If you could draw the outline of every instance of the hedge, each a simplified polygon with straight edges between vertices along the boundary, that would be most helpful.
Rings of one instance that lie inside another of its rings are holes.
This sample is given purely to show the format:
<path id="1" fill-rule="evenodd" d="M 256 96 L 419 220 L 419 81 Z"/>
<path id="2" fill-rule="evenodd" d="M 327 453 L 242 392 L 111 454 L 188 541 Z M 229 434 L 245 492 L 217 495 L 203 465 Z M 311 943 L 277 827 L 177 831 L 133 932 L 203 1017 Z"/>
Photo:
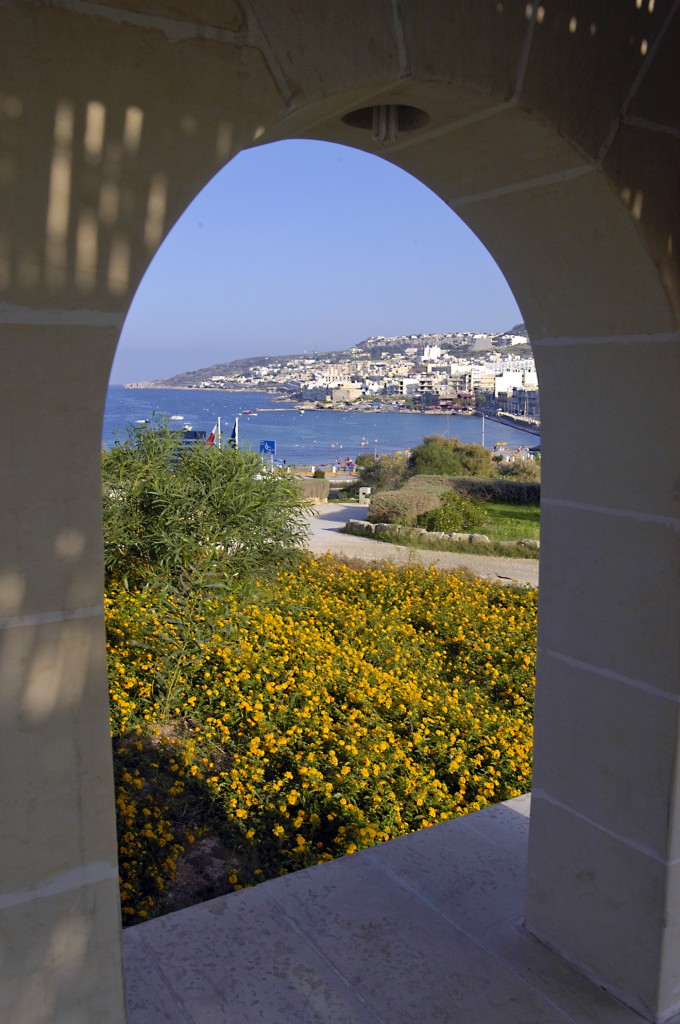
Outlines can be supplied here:
<path id="1" fill-rule="evenodd" d="M 404 488 L 393 491 L 385 491 L 372 495 L 368 515 L 369 521 L 410 526 L 415 525 L 418 515 L 431 511 L 439 507 L 441 490 L 424 490 Z"/>
<path id="2" fill-rule="evenodd" d="M 540 503 L 540 484 L 501 478 L 457 477 L 426 475 L 419 475 L 410 478 L 404 486 L 404 490 L 433 493 L 439 495 L 447 491 L 455 491 L 459 494 L 470 499 L 518 505 L 536 505 Z"/>
<path id="3" fill-rule="evenodd" d="M 480 478 L 468 477 L 466 478 L 451 478 L 452 487 L 459 494 L 470 499 L 514 505 L 540 505 L 540 484 L 516 481 L 499 478 Z"/>

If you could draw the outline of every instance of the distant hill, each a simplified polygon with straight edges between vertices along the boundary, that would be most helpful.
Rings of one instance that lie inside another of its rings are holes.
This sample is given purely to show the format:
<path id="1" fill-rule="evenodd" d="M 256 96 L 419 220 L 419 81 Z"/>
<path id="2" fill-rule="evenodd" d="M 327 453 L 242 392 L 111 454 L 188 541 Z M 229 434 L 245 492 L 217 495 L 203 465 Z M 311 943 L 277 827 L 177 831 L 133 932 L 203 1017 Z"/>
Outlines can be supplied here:
<path id="1" fill-rule="evenodd" d="M 169 378 L 143 382 L 144 387 L 170 388 L 197 385 L 210 378 L 220 376 L 231 378 L 241 375 L 248 375 L 257 367 L 288 363 L 293 360 L 344 361 L 348 359 L 376 358 L 376 350 L 392 354 L 403 353 L 407 347 L 416 347 L 423 336 L 404 336 L 397 338 L 370 337 L 346 349 L 323 352 L 267 355 L 242 358 L 182 372 Z M 456 339 L 445 338 L 437 342 L 442 349 L 449 350 L 454 354 L 462 354 L 469 349 Z M 493 337 L 500 338 L 506 335 L 527 336 L 525 325 L 522 323 Z M 262 386 L 266 391 L 266 381 Z"/>
<path id="2" fill-rule="evenodd" d="M 152 386 L 165 387 L 180 387 L 201 382 L 214 376 L 234 377 L 243 374 L 247 374 L 259 366 L 264 366 L 284 362 L 298 358 L 305 358 L 305 356 L 289 355 L 278 355 L 274 356 L 260 356 L 238 359 L 225 363 L 218 363 L 211 366 L 183 372 L 170 378 L 151 382 Z"/>

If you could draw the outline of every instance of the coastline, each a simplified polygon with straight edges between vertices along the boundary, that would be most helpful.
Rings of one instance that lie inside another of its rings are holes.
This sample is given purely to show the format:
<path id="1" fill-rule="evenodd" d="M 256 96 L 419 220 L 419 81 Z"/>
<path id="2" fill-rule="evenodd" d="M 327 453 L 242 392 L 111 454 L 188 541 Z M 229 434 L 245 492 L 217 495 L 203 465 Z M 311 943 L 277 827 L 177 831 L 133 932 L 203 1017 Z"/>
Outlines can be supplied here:
<path id="1" fill-rule="evenodd" d="M 509 415 L 490 415 L 486 413 L 475 412 L 474 415 L 480 418 L 506 426 L 540 437 L 541 434 L 540 425 L 536 426 L 517 419 Z"/>
<path id="2" fill-rule="evenodd" d="M 378 408 L 356 408 L 350 407 L 336 408 L 305 403 L 295 399 L 286 397 L 279 391 L 264 392 L 258 389 L 259 395 L 264 393 L 272 395 L 272 401 L 280 403 L 277 408 L 256 407 L 256 412 L 300 411 L 305 412 L 333 412 L 370 415 L 385 413 L 405 415 L 421 415 L 467 417 L 473 416 L 506 426 L 540 437 L 541 432 L 540 423 L 536 425 L 535 421 L 526 422 L 509 415 L 493 415 L 477 411 L 471 412 L 459 412 L 445 410 L 402 408 L 391 406 L 382 406 Z M 186 385 L 161 386 L 154 384 L 141 383 L 117 385 L 127 390 L 166 390 L 199 393 L 203 392 L 247 395 L 254 393 L 254 389 L 246 388 L 205 387 L 197 388 Z"/>
<path id="3" fill-rule="evenodd" d="M 258 393 L 269 393 L 273 395 L 281 395 L 281 392 L 275 391 L 267 392 L 266 389 L 211 387 L 204 387 L 198 388 L 187 385 L 161 385 L 149 382 L 143 382 L 139 383 L 131 383 L 111 386 L 119 386 L 126 390 L 169 390 L 199 392 L 217 392 L 246 394 L 255 392 Z"/>
<path id="4" fill-rule="evenodd" d="M 193 424 L 193 428 L 211 430 L 220 417 L 224 430 L 230 430 L 236 416 L 240 417 L 239 433 L 241 442 L 257 451 L 263 440 L 276 442 L 276 459 L 292 465 L 315 465 L 336 463 L 348 454 L 355 456 L 363 452 L 385 454 L 412 448 L 421 443 L 422 437 L 434 433 L 460 438 L 463 443 L 480 443 L 481 423 L 479 417 L 444 413 L 430 415 L 389 405 L 381 408 L 308 410 L 300 408 L 300 403 L 279 400 L 277 394 L 240 390 L 230 392 L 223 388 L 128 389 L 113 385 L 109 390 L 101 438 L 106 448 L 118 443 L 130 426 L 145 421 L 155 413 Z M 496 440 L 519 446 L 536 443 L 528 440 L 525 431 L 516 429 L 509 421 L 489 421 L 486 437 L 490 448 Z M 245 415 L 256 411 L 258 416 Z"/>

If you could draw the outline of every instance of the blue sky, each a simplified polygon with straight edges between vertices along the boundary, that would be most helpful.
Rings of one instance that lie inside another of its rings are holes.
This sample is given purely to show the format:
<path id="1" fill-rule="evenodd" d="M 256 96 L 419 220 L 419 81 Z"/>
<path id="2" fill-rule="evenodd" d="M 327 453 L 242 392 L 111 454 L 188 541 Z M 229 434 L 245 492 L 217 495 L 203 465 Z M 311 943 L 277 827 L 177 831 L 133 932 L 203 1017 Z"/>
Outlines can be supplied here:
<path id="1" fill-rule="evenodd" d="M 124 327 L 111 378 L 112 384 L 158 378 L 245 356 L 347 348 L 368 336 L 462 330 L 502 331 L 523 319 L 508 285 L 487 250 L 437 196 L 410 175 L 374 156 L 333 144 L 299 140 L 263 146 L 241 153 L 203 189 L 173 228 L 153 260 L 135 296 Z"/>

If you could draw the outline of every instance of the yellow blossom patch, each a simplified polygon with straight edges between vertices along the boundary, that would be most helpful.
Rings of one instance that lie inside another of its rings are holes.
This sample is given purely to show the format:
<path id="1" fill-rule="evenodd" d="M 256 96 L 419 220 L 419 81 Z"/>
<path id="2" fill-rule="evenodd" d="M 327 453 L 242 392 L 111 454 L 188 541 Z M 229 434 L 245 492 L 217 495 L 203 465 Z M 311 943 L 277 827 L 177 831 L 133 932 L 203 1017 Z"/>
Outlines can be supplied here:
<path id="1" fill-rule="evenodd" d="M 324 558 L 280 575 L 274 584 L 263 580 L 249 599 L 216 590 L 190 605 L 179 596 L 111 590 L 106 599 L 110 665 L 111 722 L 116 756 L 123 914 L 130 922 L 152 915 L 164 889 L 171 883 L 177 858 L 200 828 L 208 827 L 225 836 L 239 866 L 226 888 L 239 888 L 378 843 L 520 794 L 530 787 L 536 608 L 536 592 L 419 568 L 354 570 Z M 132 737 L 144 749 L 130 750 Z"/>

